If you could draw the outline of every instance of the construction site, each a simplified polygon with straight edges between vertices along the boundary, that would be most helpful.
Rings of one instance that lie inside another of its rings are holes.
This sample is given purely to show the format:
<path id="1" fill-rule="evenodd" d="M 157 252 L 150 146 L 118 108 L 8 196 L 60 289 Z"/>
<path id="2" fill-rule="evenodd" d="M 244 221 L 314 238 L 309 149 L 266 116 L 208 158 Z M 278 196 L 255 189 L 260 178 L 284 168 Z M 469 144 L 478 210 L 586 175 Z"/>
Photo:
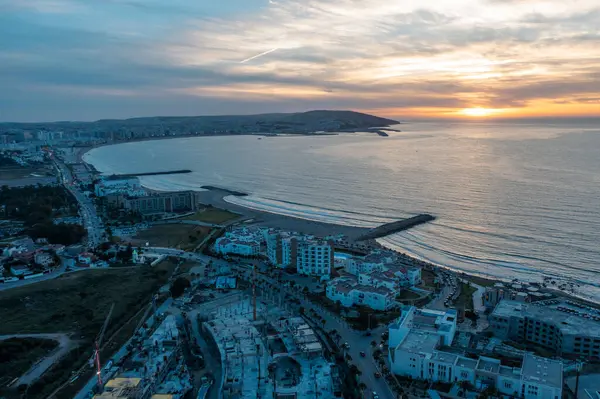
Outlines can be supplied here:
<path id="1" fill-rule="evenodd" d="M 189 288 L 178 299 L 168 299 L 157 309 L 156 298 L 151 302 L 129 341 L 109 359 L 100 359 L 99 348 L 112 311 L 112 307 L 95 342 L 95 350 L 90 362 L 96 370 L 96 375 L 74 399 L 177 399 L 190 398 L 207 399 L 277 398 L 281 399 L 310 398 L 331 398 L 340 395 L 337 370 L 332 360 L 327 358 L 319 335 L 281 296 L 267 293 L 258 296 L 254 279 L 250 286 L 220 289 L 213 280 L 210 288 L 208 279 Z M 191 362 L 189 358 L 202 359 L 202 375 Z M 237 287 L 233 276 L 232 287 Z"/>
<path id="2" fill-rule="evenodd" d="M 190 374 L 185 364 L 181 346 L 180 332 L 175 315 L 162 316 L 156 313 L 142 326 L 138 329 L 127 346 L 125 352 L 116 365 L 112 359 L 105 365 L 104 369 L 98 368 L 97 374 L 98 384 L 97 389 L 98 393 L 93 396 L 94 399 L 181 399 L 193 388 Z"/>
<path id="3" fill-rule="evenodd" d="M 297 317 L 269 302 L 261 302 L 254 305 L 251 297 L 245 297 L 218 307 L 209 313 L 199 312 L 205 316 L 199 320 L 202 330 L 212 343 L 218 347 L 223 371 L 221 381 L 217 382 L 221 398 L 278 398 L 282 399 L 303 398 L 330 398 L 335 396 L 331 363 L 324 357 L 321 343 L 313 330 L 301 317 Z"/>

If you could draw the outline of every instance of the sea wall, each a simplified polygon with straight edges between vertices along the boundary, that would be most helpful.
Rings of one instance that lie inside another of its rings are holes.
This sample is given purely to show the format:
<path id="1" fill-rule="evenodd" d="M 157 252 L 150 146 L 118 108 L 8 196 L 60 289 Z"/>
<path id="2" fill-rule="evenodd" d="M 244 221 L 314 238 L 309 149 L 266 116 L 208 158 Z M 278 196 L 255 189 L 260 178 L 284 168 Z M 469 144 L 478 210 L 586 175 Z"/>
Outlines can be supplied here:
<path id="1" fill-rule="evenodd" d="M 402 231 L 421 224 L 426 223 L 435 219 L 435 217 L 431 215 L 427 214 L 420 214 L 413 217 L 398 221 L 387 223 L 370 230 L 369 232 L 363 235 L 358 237 L 356 241 L 361 241 L 379 238 L 384 237 L 391 234 Z"/>

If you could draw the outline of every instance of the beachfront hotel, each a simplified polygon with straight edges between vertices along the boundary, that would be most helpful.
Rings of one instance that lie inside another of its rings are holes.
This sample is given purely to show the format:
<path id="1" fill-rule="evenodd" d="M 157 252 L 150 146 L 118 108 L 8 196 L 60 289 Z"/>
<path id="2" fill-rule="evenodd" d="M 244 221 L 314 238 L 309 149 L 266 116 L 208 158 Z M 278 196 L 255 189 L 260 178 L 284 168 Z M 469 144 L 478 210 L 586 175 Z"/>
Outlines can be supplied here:
<path id="1" fill-rule="evenodd" d="M 197 207 L 196 194 L 192 191 L 179 191 L 177 192 L 169 192 L 153 193 L 149 195 L 136 196 L 124 195 L 120 195 L 117 201 L 124 209 L 139 212 L 144 215 L 168 213 L 187 212 L 197 211 Z"/>
<path id="2" fill-rule="evenodd" d="M 296 262 L 297 272 L 302 275 L 321 277 L 326 276 L 330 276 L 334 263 L 334 249 L 333 244 L 329 241 L 313 239 L 301 239 L 295 240 L 296 250 Z"/>
<path id="3" fill-rule="evenodd" d="M 271 229 L 264 231 L 263 235 L 266 243 L 266 253 L 270 263 L 275 266 L 283 268 L 288 267 L 296 267 L 298 274 L 318 277 L 329 276 L 334 266 L 334 249 L 332 241 L 319 239 L 309 236 L 296 235 L 291 233 L 278 231 Z"/>
<path id="4" fill-rule="evenodd" d="M 493 386 L 502 394 L 529 399 L 539 398 L 558 399 L 562 398 L 563 374 L 563 367 L 560 361 L 535 356 L 529 353 L 525 353 L 521 367 L 510 367 L 502 365 L 500 360 L 482 356 L 475 359 L 462 356 L 442 350 L 443 346 L 450 346 L 456 332 L 457 314 L 455 310 L 439 311 L 410 307 L 404 307 L 400 317 L 389 326 L 389 358 L 391 370 L 394 374 L 425 380 L 452 383 L 467 381 L 479 391 Z"/>
<path id="5" fill-rule="evenodd" d="M 101 197 L 109 195 L 124 194 L 132 196 L 143 196 L 148 194 L 142 187 L 138 178 L 136 177 L 128 177 L 108 176 L 96 184 L 95 184 L 94 188 L 96 196 Z"/>
<path id="6" fill-rule="evenodd" d="M 490 325 L 495 335 L 500 338 L 532 343 L 542 346 L 562 356 L 584 357 L 593 360 L 600 360 L 600 311 L 571 301 L 549 300 L 527 304 L 522 302 L 509 300 L 501 300 L 489 317 Z"/>
<path id="7" fill-rule="evenodd" d="M 263 231 L 263 235 L 266 245 L 266 253 L 270 263 L 275 266 L 283 268 L 291 266 L 293 257 L 294 259 L 296 255 L 295 249 L 295 245 L 292 249 L 292 239 L 294 236 L 287 232 L 282 232 L 275 229 L 268 229 Z"/>

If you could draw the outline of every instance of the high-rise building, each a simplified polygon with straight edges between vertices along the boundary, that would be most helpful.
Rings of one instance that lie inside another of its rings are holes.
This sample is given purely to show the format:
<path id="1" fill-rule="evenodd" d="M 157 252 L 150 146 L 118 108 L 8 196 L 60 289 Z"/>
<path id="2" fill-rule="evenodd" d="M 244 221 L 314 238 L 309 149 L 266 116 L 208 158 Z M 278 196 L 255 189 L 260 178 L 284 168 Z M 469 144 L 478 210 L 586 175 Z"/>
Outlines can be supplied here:
<path id="1" fill-rule="evenodd" d="M 334 247 L 331 241 L 322 240 L 307 236 L 294 235 L 269 229 L 264 232 L 267 256 L 271 264 L 277 267 L 295 267 L 299 274 L 314 276 L 322 276 L 330 274 L 334 264 Z"/>
<path id="2" fill-rule="evenodd" d="M 170 213 L 192 211 L 197 210 L 197 203 L 194 191 L 182 191 L 180 192 L 173 192 L 155 193 L 150 195 L 138 197 L 133 197 L 125 196 L 121 197 L 120 202 L 124 209 L 137 211 L 143 214 L 158 213 Z"/>
<path id="3" fill-rule="evenodd" d="M 334 250 L 333 243 L 330 241 L 311 239 L 305 239 L 301 240 L 297 240 L 296 243 L 291 243 L 296 245 L 297 260 L 296 261 L 297 270 L 299 274 L 313 276 L 330 276 L 334 263 Z"/>

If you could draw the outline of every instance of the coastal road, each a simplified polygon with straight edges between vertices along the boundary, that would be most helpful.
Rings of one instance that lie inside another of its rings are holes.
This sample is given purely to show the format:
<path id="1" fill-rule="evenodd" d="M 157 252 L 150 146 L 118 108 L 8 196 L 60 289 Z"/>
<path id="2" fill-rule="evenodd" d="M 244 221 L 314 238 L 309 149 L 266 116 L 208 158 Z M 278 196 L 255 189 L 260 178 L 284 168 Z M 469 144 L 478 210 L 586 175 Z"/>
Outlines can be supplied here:
<path id="1" fill-rule="evenodd" d="M 35 278 L 27 279 L 11 282 L 7 282 L 0 284 L 0 291 L 16 288 L 36 283 L 53 279 L 60 276 L 66 272 L 66 264 L 63 258 L 61 258 L 61 266 L 56 269 L 52 272 L 43 275 Z"/>
<path id="2" fill-rule="evenodd" d="M 179 219 L 175 219 L 177 220 L 169 220 L 150 222 L 150 225 L 154 225 L 177 224 L 184 224 L 200 226 L 214 228 L 221 228 L 225 226 L 226 225 L 215 224 L 209 223 L 193 220 Z"/>
<path id="3" fill-rule="evenodd" d="M 34 364 L 26 373 L 21 376 L 14 386 L 18 386 L 22 384 L 28 385 L 34 382 L 56 362 L 69 352 L 71 349 L 77 345 L 67 334 L 61 333 L 42 333 L 38 334 L 26 334 L 0 335 L 0 341 L 13 338 L 30 338 L 45 339 L 57 341 L 59 346 L 55 350 Z"/>
<path id="4" fill-rule="evenodd" d="M 88 233 L 87 242 L 88 240 L 88 246 L 93 248 L 102 242 L 105 233 L 105 229 L 100 219 L 97 214 L 95 205 L 92 200 L 81 192 L 77 186 L 73 184 L 73 177 L 70 171 L 64 163 L 56 159 L 55 160 L 55 164 L 59 172 L 60 179 L 65 188 L 73 195 L 78 202 L 79 206 L 80 214 L 83 220 L 84 226 Z"/>

